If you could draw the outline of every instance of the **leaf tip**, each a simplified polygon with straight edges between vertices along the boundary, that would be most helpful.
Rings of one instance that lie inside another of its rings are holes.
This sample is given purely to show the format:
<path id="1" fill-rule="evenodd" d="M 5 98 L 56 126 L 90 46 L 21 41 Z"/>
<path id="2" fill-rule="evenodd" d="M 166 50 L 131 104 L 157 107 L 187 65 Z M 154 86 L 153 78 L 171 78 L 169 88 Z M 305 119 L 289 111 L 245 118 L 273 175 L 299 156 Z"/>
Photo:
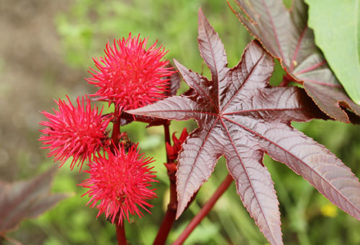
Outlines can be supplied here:
<path id="1" fill-rule="evenodd" d="M 198 15 L 198 27 L 199 31 L 201 29 L 205 29 L 206 27 L 207 26 L 211 28 L 210 23 L 208 21 L 201 8 L 199 8 Z"/>
<path id="2" fill-rule="evenodd" d="M 180 206 L 178 202 L 178 207 L 176 213 L 176 220 L 181 216 L 184 211 L 185 207 L 184 209 L 183 205 Z"/>
<path id="3" fill-rule="evenodd" d="M 204 14 L 201 7 L 200 9 L 199 7 L 198 14 L 199 23 L 201 18 L 202 19 L 205 18 Z"/>
<path id="4" fill-rule="evenodd" d="M 175 58 L 173 59 L 174 65 L 175 65 L 177 69 L 179 69 L 178 66 L 180 64 L 179 60 L 178 62 Z"/>

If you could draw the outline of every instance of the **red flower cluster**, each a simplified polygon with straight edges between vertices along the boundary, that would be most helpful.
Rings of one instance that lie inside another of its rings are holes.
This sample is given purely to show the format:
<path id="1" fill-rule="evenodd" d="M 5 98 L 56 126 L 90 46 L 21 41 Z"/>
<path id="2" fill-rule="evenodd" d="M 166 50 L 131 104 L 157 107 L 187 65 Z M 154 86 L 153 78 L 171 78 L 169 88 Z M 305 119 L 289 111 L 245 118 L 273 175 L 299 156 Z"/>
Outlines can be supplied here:
<path id="1" fill-rule="evenodd" d="M 120 224 L 125 217 L 129 221 L 129 215 L 142 215 L 139 207 L 149 212 L 148 208 L 152 206 L 145 201 L 155 197 L 154 189 L 149 189 L 155 177 L 154 173 L 148 165 L 154 161 L 149 158 L 144 158 L 136 146 L 130 147 L 127 154 L 123 145 L 118 148 L 111 141 L 106 130 L 111 118 L 117 118 L 122 115 L 104 116 L 95 105 L 92 109 L 89 98 L 77 98 L 77 106 L 73 105 L 67 96 L 68 101 L 56 100 L 59 110 L 53 109 L 54 114 L 43 112 L 48 120 L 40 123 L 45 129 L 40 130 L 43 134 L 40 138 L 46 148 L 50 149 L 49 156 L 52 156 L 63 165 L 68 158 L 73 157 L 70 166 L 72 170 L 77 163 L 81 170 L 84 161 L 88 161 L 90 170 L 84 171 L 91 175 L 81 186 L 89 189 L 86 193 L 90 198 L 89 203 L 91 207 L 97 207 L 99 211 L 98 216 L 102 213 L 114 223 L 117 219 Z M 92 70 L 93 78 L 88 79 L 89 83 L 94 85 L 100 89 L 94 94 L 100 100 L 115 104 L 117 111 L 138 108 L 166 97 L 166 92 L 169 88 L 169 78 L 174 72 L 168 65 L 168 61 L 162 59 L 166 52 L 162 47 L 156 48 L 157 42 L 145 50 L 147 39 L 133 38 L 130 33 L 129 38 L 115 41 L 113 45 L 107 44 L 104 58 L 93 59 L 99 71 Z M 119 131 L 118 128 L 112 131 L 116 138 Z"/>
<path id="2" fill-rule="evenodd" d="M 90 100 L 87 97 L 77 98 L 77 107 L 74 107 L 69 98 L 67 96 L 68 102 L 59 99 L 59 101 L 55 101 L 58 106 L 59 110 L 53 109 L 54 114 L 46 112 L 41 112 L 47 117 L 48 121 L 43 121 L 39 123 L 47 128 L 40 130 L 43 134 L 39 140 L 42 141 L 46 148 L 50 149 L 49 157 L 54 156 L 55 160 L 60 162 L 62 166 L 68 158 L 73 157 L 70 168 L 73 169 L 77 161 L 80 166 L 80 170 L 85 160 L 91 160 L 96 153 L 109 144 L 109 142 L 106 129 L 111 118 L 101 116 L 102 110 L 99 111 L 97 107 L 91 108 Z"/>
<path id="3" fill-rule="evenodd" d="M 92 78 L 86 80 L 100 89 L 93 96 L 98 96 L 99 100 L 108 101 L 109 103 L 114 103 L 119 110 L 124 110 L 135 109 L 157 101 L 166 97 L 165 93 L 169 88 L 169 79 L 166 79 L 175 72 L 166 65 L 170 62 L 162 59 L 166 53 L 162 47 L 156 48 L 156 41 L 150 48 L 146 49 L 147 39 L 140 39 L 140 35 L 132 37 L 130 33 L 128 39 L 114 40 L 113 45 L 107 44 L 104 58 L 94 59 L 95 64 L 99 71 L 91 69 Z"/>
<path id="4" fill-rule="evenodd" d="M 125 217 L 129 222 L 129 215 L 137 214 L 140 218 L 143 215 L 139 208 L 140 207 L 150 213 L 147 208 L 153 206 L 145 201 L 157 197 L 153 189 L 147 189 L 151 186 L 151 182 L 156 182 L 154 173 L 148 165 L 154 161 L 150 158 L 145 158 L 139 152 L 137 145 L 130 147 L 128 154 L 122 146 L 113 153 L 109 150 L 102 156 L 90 163 L 90 171 L 84 171 L 90 174 L 90 178 L 84 181 L 81 186 L 89 189 L 83 196 L 87 194 L 90 198 L 88 203 L 91 207 L 95 207 L 99 208 L 98 217 L 101 213 L 105 213 L 106 218 L 110 219 L 113 224 L 117 218 L 118 224 L 122 223 Z"/>

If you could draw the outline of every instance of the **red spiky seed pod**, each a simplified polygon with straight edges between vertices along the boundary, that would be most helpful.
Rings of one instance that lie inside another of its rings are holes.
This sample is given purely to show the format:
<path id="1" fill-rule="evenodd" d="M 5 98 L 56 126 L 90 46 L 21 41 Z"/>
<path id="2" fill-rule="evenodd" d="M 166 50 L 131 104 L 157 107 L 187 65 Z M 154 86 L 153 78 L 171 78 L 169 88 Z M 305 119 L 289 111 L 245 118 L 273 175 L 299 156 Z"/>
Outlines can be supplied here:
<path id="1" fill-rule="evenodd" d="M 166 92 L 169 88 L 169 78 L 174 72 L 171 68 L 167 67 L 169 61 L 162 59 L 167 52 L 161 46 L 157 48 L 157 41 L 146 50 L 147 39 L 140 39 L 140 34 L 136 37 L 132 37 L 130 32 L 128 39 L 123 38 L 119 40 L 114 40 L 113 44 L 107 43 L 105 50 L 105 56 L 94 60 L 97 70 L 92 69 L 88 72 L 94 77 L 86 79 L 89 83 L 94 85 L 100 89 L 94 94 L 100 100 L 107 101 L 115 104 L 119 111 L 133 109 L 144 106 L 166 97 Z"/>
<path id="2" fill-rule="evenodd" d="M 127 153 L 123 146 L 118 149 L 113 149 L 114 153 L 108 150 L 102 155 L 94 160 L 90 165 L 90 169 L 86 172 L 90 174 L 89 178 L 84 181 L 81 186 L 89 189 L 83 196 L 87 195 L 91 198 L 88 203 L 91 207 L 95 207 L 99 209 L 98 216 L 103 213 L 113 223 L 117 222 L 118 224 L 122 223 L 125 218 L 129 221 L 129 216 L 137 214 L 140 218 L 143 214 L 139 208 L 141 208 L 150 213 L 149 208 L 153 206 L 146 201 L 156 197 L 154 189 L 151 189 L 151 182 L 156 182 L 154 172 L 148 165 L 154 161 L 150 158 L 145 158 L 139 152 L 136 144 L 129 148 Z"/>
<path id="3" fill-rule="evenodd" d="M 92 109 L 91 103 L 88 97 L 77 98 L 77 106 L 74 106 L 67 95 L 67 101 L 59 99 L 60 100 L 54 102 L 58 105 L 58 110 L 53 109 L 53 114 L 45 111 L 41 113 L 49 120 L 40 122 L 40 125 L 45 126 L 45 129 L 40 130 L 43 134 L 39 139 L 45 146 L 41 148 L 50 149 L 49 157 L 53 156 L 56 161 L 59 161 L 61 166 L 71 157 L 73 158 L 69 168 L 73 169 L 76 164 L 81 168 L 84 162 L 92 159 L 94 155 L 100 151 L 103 148 L 109 146 L 109 141 L 106 130 L 111 118 L 102 116 L 102 108 L 100 111 L 95 105 Z"/>

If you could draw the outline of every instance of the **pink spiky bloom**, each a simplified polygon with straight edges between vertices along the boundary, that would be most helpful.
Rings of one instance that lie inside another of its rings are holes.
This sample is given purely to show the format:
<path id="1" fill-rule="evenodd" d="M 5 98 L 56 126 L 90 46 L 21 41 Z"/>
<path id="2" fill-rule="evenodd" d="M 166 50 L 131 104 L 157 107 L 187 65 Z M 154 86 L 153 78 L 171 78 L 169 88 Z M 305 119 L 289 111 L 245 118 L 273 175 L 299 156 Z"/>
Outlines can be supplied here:
<path id="1" fill-rule="evenodd" d="M 162 59 L 167 52 L 161 46 L 156 48 L 157 42 L 156 42 L 146 50 L 147 39 L 140 39 L 140 34 L 136 37 L 132 37 L 130 32 L 128 39 L 123 38 L 118 40 L 114 40 L 113 44 L 107 43 L 105 50 L 105 56 L 98 59 L 93 59 L 98 71 L 91 69 L 89 72 L 93 77 L 86 80 L 90 83 L 94 85 L 100 89 L 94 95 L 100 100 L 107 101 L 115 104 L 120 111 L 125 110 L 135 109 L 157 101 L 166 97 L 166 92 L 169 88 L 169 77 L 175 72 L 167 66 L 170 62 Z"/>
<path id="2" fill-rule="evenodd" d="M 148 165 L 153 162 L 152 158 L 144 158 L 137 148 L 137 145 L 133 145 L 129 149 L 127 154 L 123 146 L 118 149 L 114 149 L 115 153 L 108 150 L 101 156 L 97 158 L 89 165 L 90 169 L 86 171 L 91 176 L 80 185 L 89 189 L 83 196 L 87 194 L 90 198 L 88 203 L 91 207 L 95 207 L 99 209 L 98 218 L 102 212 L 113 224 L 116 220 L 120 225 L 125 217 L 129 222 L 129 215 L 137 214 L 140 218 L 143 214 L 139 208 L 140 207 L 150 213 L 148 209 L 153 206 L 145 201 L 157 197 L 153 189 L 149 189 L 151 182 L 156 182 L 154 172 Z"/>
<path id="3" fill-rule="evenodd" d="M 72 103 L 67 95 L 67 101 L 59 99 L 59 101 L 54 101 L 58 106 L 58 110 L 53 109 L 53 114 L 46 112 L 42 112 L 48 120 L 39 123 L 47 128 L 39 131 L 43 133 L 39 140 L 45 145 L 43 148 L 50 149 L 49 157 L 54 156 L 55 160 L 60 162 L 60 168 L 68 158 L 73 157 L 70 167 L 72 170 L 77 162 L 80 167 L 80 171 L 85 160 L 91 160 L 95 154 L 99 152 L 104 147 L 109 146 L 109 141 L 106 130 L 111 118 L 102 116 L 102 109 L 100 110 L 95 106 L 92 108 L 88 97 L 77 98 L 77 108 Z"/>

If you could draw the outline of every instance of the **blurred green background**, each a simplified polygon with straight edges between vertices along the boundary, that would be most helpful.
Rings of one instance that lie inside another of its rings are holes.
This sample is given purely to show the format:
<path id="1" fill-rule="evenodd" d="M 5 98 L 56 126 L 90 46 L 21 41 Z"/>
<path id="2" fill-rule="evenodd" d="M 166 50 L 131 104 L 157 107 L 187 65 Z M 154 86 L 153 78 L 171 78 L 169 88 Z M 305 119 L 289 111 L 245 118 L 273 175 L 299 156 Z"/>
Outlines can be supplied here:
<path id="1" fill-rule="evenodd" d="M 225 43 L 230 67 L 239 61 L 243 49 L 251 38 L 227 6 L 225 0 L 181 0 L 175 1 L 157 0 L 151 1 L 137 0 L 18 0 L 0 0 L 0 114 L 0 179 L 10 181 L 28 178 L 43 171 L 53 165 L 52 159 L 46 159 L 47 150 L 40 150 L 38 122 L 44 119 L 39 112 L 49 110 L 54 106 L 52 99 L 68 95 L 74 97 L 95 91 L 83 80 L 90 75 L 86 72 L 92 64 L 92 57 L 102 56 L 105 45 L 108 41 L 125 36 L 130 32 L 149 38 L 151 43 L 157 40 L 169 50 L 168 59 L 175 58 L 186 66 L 197 72 L 209 74 L 197 51 L 197 12 L 200 6 Z M 304 180 L 285 166 L 266 157 L 265 164 L 269 169 L 273 178 L 280 202 L 283 235 L 285 244 L 346 244 L 353 245 L 360 244 L 360 222 L 335 207 Z M 77 185 L 87 176 L 64 167 L 58 171 L 53 187 L 54 192 L 74 192 L 74 196 L 62 202 L 39 218 L 24 221 L 17 231 L 9 233 L 9 237 L 19 240 L 24 244 L 68 245 L 73 244 L 116 244 L 114 227 L 105 221 L 103 216 L 96 219 L 97 211 L 86 206 L 87 198 L 80 198 L 84 191 Z M 188 239 L 186 244 L 268 244 L 244 208 L 233 185 L 216 204 L 213 210 Z M 126 227 L 130 244 L 152 244 L 168 201 L 168 182 L 165 167 L 165 152 L 161 127 L 144 128 L 144 124 L 136 123 L 125 127 L 133 141 L 139 141 L 143 151 L 156 159 L 155 168 L 158 174 L 159 183 L 155 184 L 159 198 L 153 201 L 152 215 L 145 215 L 143 219 L 136 218 Z M 292 123 L 297 128 L 327 147 L 346 163 L 359 178 L 360 174 L 360 135 L 358 126 L 329 121 L 314 120 L 308 123 Z M 225 177 L 227 172 L 222 158 L 208 182 L 204 184 L 189 210 L 177 221 L 169 238 L 169 243 L 175 239 Z M 170 131 L 180 133 L 185 125 L 190 131 L 197 125 L 193 122 L 173 122 Z M 277 79 L 282 76 L 280 69 L 275 75 Z"/>

